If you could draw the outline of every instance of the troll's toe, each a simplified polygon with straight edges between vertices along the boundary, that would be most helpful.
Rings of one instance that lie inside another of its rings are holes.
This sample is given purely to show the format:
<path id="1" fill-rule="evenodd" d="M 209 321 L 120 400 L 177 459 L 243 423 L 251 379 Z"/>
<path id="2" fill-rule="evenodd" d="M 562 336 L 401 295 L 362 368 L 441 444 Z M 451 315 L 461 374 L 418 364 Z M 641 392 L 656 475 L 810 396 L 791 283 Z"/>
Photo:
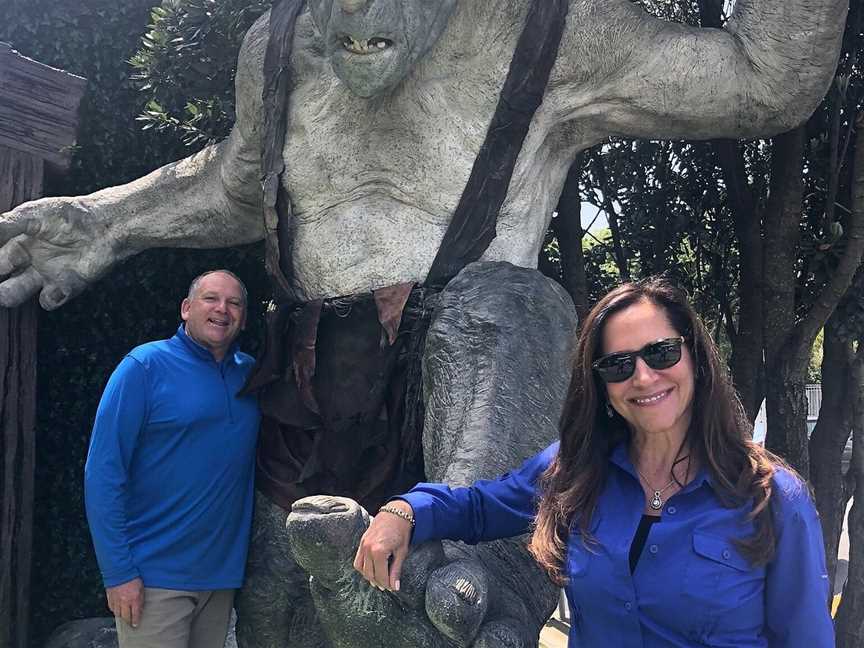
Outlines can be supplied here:
<path id="1" fill-rule="evenodd" d="M 527 648 L 537 645 L 536 636 L 532 642 L 525 634 L 524 623 L 520 624 L 516 619 L 499 619 L 485 624 L 477 635 L 473 648 Z"/>
<path id="2" fill-rule="evenodd" d="M 474 638 L 485 617 L 488 606 L 488 585 L 484 569 L 477 563 L 466 561 L 458 561 L 444 566 L 434 572 L 428 582 L 426 594 L 426 612 L 432 622 L 442 634 L 454 641 L 460 646 L 468 646 Z"/>

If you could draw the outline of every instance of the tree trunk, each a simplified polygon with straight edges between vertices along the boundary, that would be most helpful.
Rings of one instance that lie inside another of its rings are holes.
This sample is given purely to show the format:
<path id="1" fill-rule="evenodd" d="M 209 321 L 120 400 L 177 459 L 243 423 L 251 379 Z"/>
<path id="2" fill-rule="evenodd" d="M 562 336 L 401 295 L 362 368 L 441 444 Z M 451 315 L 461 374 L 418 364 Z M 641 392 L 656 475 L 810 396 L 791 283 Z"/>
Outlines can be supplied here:
<path id="1" fill-rule="evenodd" d="M 806 362 L 797 357 L 782 359 L 772 367 L 766 390 L 766 413 L 768 424 L 766 443 L 767 448 L 782 457 L 806 479 L 809 479 L 809 456 L 806 423 L 808 409 L 806 395 Z"/>
<path id="2" fill-rule="evenodd" d="M 589 311 L 587 282 L 582 244 L 583 232 L 581 224 L 581 200 L 579 190 L 579 184 L 582 168 L 583 156 L 579 155 L 570 168 L 557 208 L 558 215 L 552 225 L 558 242 L 561 260 L 561 273 L 563 285 L 573 299 L 580 324 Z"/>
<path id="3" fill-rule="evenodd" d="M 722 140 L 714 143 L 723 173 L 730 208 L 733 213 L 736 236 L 740 246 L 739 308 L 737 332 L 733 340 L 733 351 L 731 361 L 733 380 L 751 423 L 757 416 L 764 394 L 763 334 L 764 326 L 762 224 L 751 189 L 748 184 L 744 161 L 737 142 Z"/>
<path id="4" fill-rule="evenodd" d="M 822 402 L 818 420 L 809 441 L 810 463 L 810 477 L 822 526 L 829 580 L 833 585 L 836 573 L 838 548 L 846 506 L 849 498 L 842 469 L 842 458 L 852 427 L 852 406 L 857 394 L 851 373 L 854 354 L 851 341 L 839 337 L 837 329 L 839 315 L 834 313 L 825 327 L 821 376 Z"/>
<path id="5" fill-rule="evenodd" d="M 784 458 L 806 478 L 809 472 L 806 426 L 807 406 L 805 392 L 805 375 L 810 346 L 803 343 L 790 345 L 796 321 L 796 302 L 795 297 L 797 252 L 800 241 L 800 222 L 803 199 L 803 159 L 805 135 L 804 126 L 774 138 L 772 158 L 770 193 L 765 219 L 763 278 L 765 304 L 763 338 L 765 343 L 766 377 L 766 411 L 768 423 L 766 446 Z"/>
<path id="6" fill-rule="evenodd" d="M 731 366 L 733 381 L 751 424 L 755 420 L 765 394 L 763 353 L 764 345 L 763 251 L 761 215 L 758 211 L 739 143 L 733 140 L 714 140 L 713 144 L 726 186 L 728 205 L 732 213 L 740 251 L 738 293 L 739 303 L 736 335 L 731 337 L 732 349 Z M 723 24 L 723 0 L 699 0 L 700 22 L 703 27 L 721 28 Z"/>
<path id="7" fill-rule="evenodd" d="M 37 307 L 34 299 L 22 307 L 10 310 L 0 308 L 0 506 L 0 639 L 0 648 L 27 648 L 28 635 L 33 511 L 35 452 L 36 330 Z M 42 195 L 43 161 L 34 156 L 0 146 L 0 213 Z"/>
<path id="8" fill-rule="evenodd" d="M 853 411 L 853 453 L 850 468 L 852 472 L 854 484 L 854 502 L 850 511 L 848 528 L 850 544 L 849 571 L 840 606 L 836 618 L 836 648 L 860 648 L 864 643 L 864 347 L 864 336 L 858 340 L 858 350 L 852 373 L 856 394 Z"/>

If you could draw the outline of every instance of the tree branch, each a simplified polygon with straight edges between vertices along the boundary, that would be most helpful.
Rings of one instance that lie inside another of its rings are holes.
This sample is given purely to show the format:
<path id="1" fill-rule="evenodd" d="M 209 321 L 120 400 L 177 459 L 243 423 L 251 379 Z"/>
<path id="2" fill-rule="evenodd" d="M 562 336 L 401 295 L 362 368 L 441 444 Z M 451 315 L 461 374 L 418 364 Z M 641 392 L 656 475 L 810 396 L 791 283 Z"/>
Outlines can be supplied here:
<path id="1" fill-rule="evenodd" d="M 853 169 L 852 209 L 846 221 L 846 245 L 839 263 L 829 282 L 823 289 L 807 314 L 795 328 L 792 343 L 799 344 L 813 339 L 830 316 L 850 286 L 864 254 L 864 141 L 856 137 L 854 154 Z M 860 131 L 864 124 L 864 115 L 859 115 L 856 121 L 856 129 Z"/>
<path id="2" fill-rule="evenodd" d="M 841 113 L 844 96 L 841 92 L 836 78 L 829 95 L 830 99 L 829 134 L 829 168 L 827 174 L 828 188 L 825 206 L 825 214 L 823 227 L 827 228 L 830 223 L 834 221 L 835 208 L 840 180 L 840 139 Z"/>
<path id="3" fill-rule="evenodd" d="M 595 153 L 592 159 L 594 171 L 599 184 L 603 199 L 603 203 L 607 216 L 613 241 L 614 258 L 622 280 L 628 281 L 630 277 L 627 258 L 623 249 L 621 242 L 620 230 L 616 212 L 611 198 L 612 192 L 602 157 L 599 153 Z"/>
<path id="4" fill-rule="evenodd" d="M 552 222 L 552 227 L 558 241 L 561 261 L 561 274 L 563 285 L 573 299 L 579 321 L 583 321 L 588 311 L 588 296 L 587 283 L 582 245 L 583 231 L 581 224 L 581 200 L 579 185 L 583 162 L 583 157 L 581 153 L 570 167 L 561 196 L 558 203 L 557 216 Z"/>
<path id="5" fill-rule="evenodd" d="M 801 356 L 802 350 L 798 346 L 789 347 L 795 326 L 796 308 L 796 263 L 801 234 L 800 225 L 803 201 L 803 168 L 805 131 L 803 126 L 775 138 L 773 142 L 769 199 L 764 221 L 763 276 L 764 313 L 763 334 L 767 366 L 774 365 L 781 350 L 784 358 Z"/>

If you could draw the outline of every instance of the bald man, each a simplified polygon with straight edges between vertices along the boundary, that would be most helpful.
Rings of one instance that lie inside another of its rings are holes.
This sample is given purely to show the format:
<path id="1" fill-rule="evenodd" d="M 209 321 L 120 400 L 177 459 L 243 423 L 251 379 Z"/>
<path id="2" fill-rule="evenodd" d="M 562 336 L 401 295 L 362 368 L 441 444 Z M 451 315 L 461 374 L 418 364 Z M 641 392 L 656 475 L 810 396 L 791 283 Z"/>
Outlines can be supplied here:
<path id="1" fill-rule="evenodd" d="M 96 416 L 85 471 L 85 497 L 87 514 L 109 606 L 115 616 L 120 648 L 223 648 L 236 589 L 242 584 L 252 516 L 254 461 L 259 415 L 255 397 L 237 395 L 252 365 L 252 358 L 237 349 L 236 338 L 245 325 L 247 289 L 233 273 L 220 269 L 196 277 L 179 309 L 183 322 L 171 339 L 147 343 L 132 350 L 114 371 L 103 394 Z"/>

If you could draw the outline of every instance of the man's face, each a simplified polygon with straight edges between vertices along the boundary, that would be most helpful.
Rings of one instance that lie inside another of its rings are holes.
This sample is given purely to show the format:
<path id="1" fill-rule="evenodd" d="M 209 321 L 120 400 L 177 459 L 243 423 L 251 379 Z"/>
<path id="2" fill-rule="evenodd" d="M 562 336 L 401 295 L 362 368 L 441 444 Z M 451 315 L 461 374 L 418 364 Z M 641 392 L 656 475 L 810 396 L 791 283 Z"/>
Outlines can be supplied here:
<path id="1" fill-rule="evenodd" d="M 367 98 L 393 88 L 409 74 L 418 60 L 429 51 L 441 36 L 458 0 L 309 0 L 314 21 L 323 35 L 326 52 L 335 73 L 355 95 Z"/>
<path id="2" fill-rule="evenodd" d="M 245 325 L 246 306 L 241 286 L 232 276 L 217 272 L 206 276 L 201 280 L 191 298 L 185 298 L 181 305 L 181 316 L 184 322 L 187 335 L 213 353 L 215 359 L 220 362 Z"/>

